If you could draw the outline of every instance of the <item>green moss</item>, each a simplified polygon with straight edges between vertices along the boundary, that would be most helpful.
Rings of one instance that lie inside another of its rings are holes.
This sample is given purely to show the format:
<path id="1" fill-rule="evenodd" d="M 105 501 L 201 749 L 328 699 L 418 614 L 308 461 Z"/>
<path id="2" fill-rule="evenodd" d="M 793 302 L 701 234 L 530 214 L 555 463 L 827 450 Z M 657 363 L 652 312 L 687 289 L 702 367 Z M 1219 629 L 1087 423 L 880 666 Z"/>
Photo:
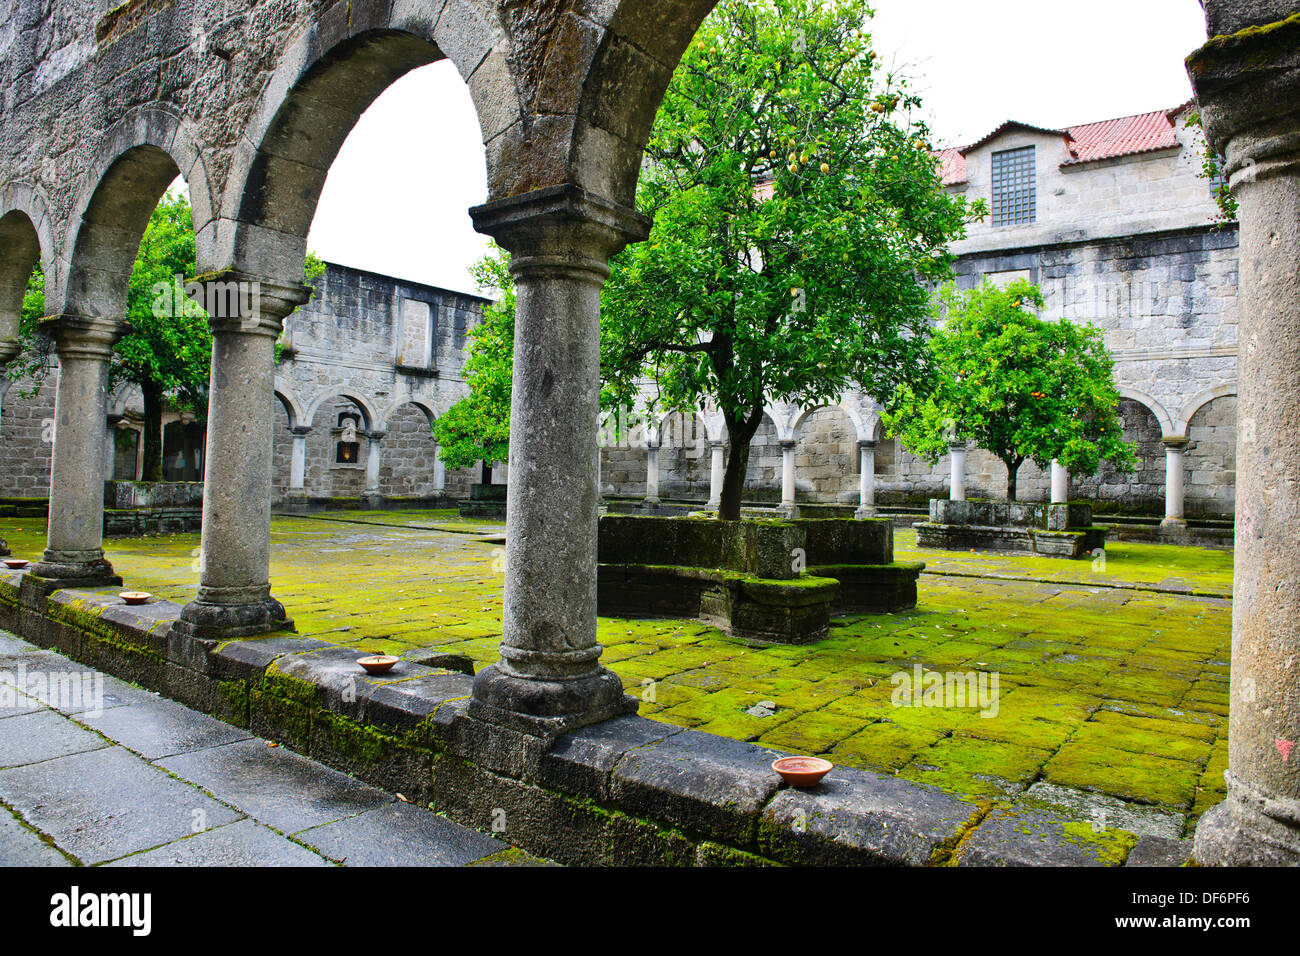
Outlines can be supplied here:
<path id="1" fill-rule="evenodd" d="M 1076 821 L 1070 821 L 1060 824 L 1066 841 L 1087 849 L 1103 866 L 1117 866 L 1122 865 L 1138 842 L 1138 835 L 1127 831 L 1109 828 L 1099 828 L 1089 823 Z"/>

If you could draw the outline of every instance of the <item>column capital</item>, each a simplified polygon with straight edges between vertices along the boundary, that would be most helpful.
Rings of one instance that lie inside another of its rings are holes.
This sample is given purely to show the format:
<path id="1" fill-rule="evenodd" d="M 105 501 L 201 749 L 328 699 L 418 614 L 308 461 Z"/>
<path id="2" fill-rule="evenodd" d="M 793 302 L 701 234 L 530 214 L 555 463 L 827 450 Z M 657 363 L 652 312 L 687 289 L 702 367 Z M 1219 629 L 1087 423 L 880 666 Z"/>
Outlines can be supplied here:
<path id="1" fill-rule="evenodd" d="M 363 432 L 364 436 L 370 441 L 379 442 L 388 435 L 386 430 L 371 429 Z"/>
<path id="2" fill-rule="evenodd" d="M 967 449 L 967 442 L 964 440 L 960 441 L 951 441 L 947 444 L 950 452 L 965 452 Z"/>
<path id="3" fill-rule="evenodd" d="M 310 300 L 312 291 L 300 282 L 284 282 L 234 270 L 226 270 L 201 276 L 186 285 L 187 295 L 198 286 L 203 289 L 203 305 L 208 314 L 209 323 L 214 333 L 240 333 L 278 338 L 283 330 L 283 321 L 287 316 Z"/>
<path id="4" fill-rule="evenodd" d="M 779 443 L 783 451 L 790 450 L 794 450 L 797 446 L 797 441 L 792 438 L 788 439 L 781 439 Z"/>
<path id="5" fill-rule="evenodd" d="M 97 317 L 84 316 L 70 313 L 42 319 L 40 326 L 54 339 L 56 352 L 60 360 L 78 359 L 107 361 L 111 357 L 114 345 L 121 338 L 125 331 L 121 323 Z"/>
<path id="6" fill-rule="evenodd" d="M 1189 443 L 1188 437 L 1172 436 L 1162 436 L 1161 441 L 1164 446 L 1167 450 L 1171 450 L 1180 451 L 1185 450 Z"/>
<path id="7" fill-rule="evenodd" d="M 859 449 L 873 450 L 878 446 L 879 442 L 874 439 L 860 439 L 858 443 Z"/>
<path id="8" fill-rule="evenodd" d="M 295 437 L 305 437 L 313 431 L 312 426 L 297 425 L 290 427 L 291 434 Z"/>
<path id="9" fill-rule="evenodd" d="M 16 339 L 8 339 L 4 340 L 0 340 L 0 368 L 6 365 L 21 353 L 21 347 Z"/>
<path id="10" fill-rule="evenodd" d="M 1234 192 L 1242 185 L 1282 173 L 1300 173 L 1300 119 L 1293 105 L 1300 100 L 1300 15 L 1293 15 L 1275 23 L 1248 27 L 1232 34 L 1214 37 L 1187 58 L 1187 69 L 1194 87 L 1209 147 L 1226 158 L 1229 179 Z"/>
<path id="11" fill-rule="evenodd" d="M 512 254 L 511 269 L 516 278 L 553 276 L 588 279 L 600 285 L 609 275 L 607 259 L 630 243 L 644 240 L 649 235 L 651 220 L 638 212 L 592 194 L 572 183 L 539 188 L 517 196 L 470 208 L 470 214 L 476 230 L 490 236 Z"/>

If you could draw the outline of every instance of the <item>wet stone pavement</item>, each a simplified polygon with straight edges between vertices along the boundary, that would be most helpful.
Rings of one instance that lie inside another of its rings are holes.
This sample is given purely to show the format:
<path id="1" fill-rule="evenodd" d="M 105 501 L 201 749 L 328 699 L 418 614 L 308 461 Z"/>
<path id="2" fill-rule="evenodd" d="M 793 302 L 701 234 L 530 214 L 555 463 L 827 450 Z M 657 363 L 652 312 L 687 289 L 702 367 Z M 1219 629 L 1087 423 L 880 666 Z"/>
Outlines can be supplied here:
<path id="1" fill-rule="evenodd" d="M 438 866 L 537 865 L 541 862 L 486 834 L 467 828 L 231 726 L 0 632 L 0 866 Z"/>
<path id="2" fill-rule="evenodd" d="M 845 617 L 834 622 L 829 639 L 804 647 L 757 645 L 729 637 L 696 621 L 600 619 L 603 662 L 620 675 L 645 717 L 931 784 L 1004 813 L 1055 812 L 1152 838 L 1185 838 L 1202 812 L 1223 799 L 1226 765 L 1232 554 L 1183 547 L 1114 541 L 1102 560 L 1081 561 L 917 549 L 910 529 L 896 533 L 896 558 L 927 561 L 916 610 L 900 614 Z M 301 634 L 356 650 L 418 659 L 432 651 L 463 656 L 476 669 L 498 660 L 504 563 L 499 524 L 461 521 L 453 512 L 357 512 L 274 519 L 272 531 L 272 586 Z M 198 587 L 197 534 L 106 541 L 106 551 L 126 584 L 184 604 Z M 982 680 L 983 700 L 926 699 L 920 690 L 933 674 Z M 0 531 L 18 556 L 37 557 L 44 542 L 43 523 L 31 519 L 0 521 Z"/>

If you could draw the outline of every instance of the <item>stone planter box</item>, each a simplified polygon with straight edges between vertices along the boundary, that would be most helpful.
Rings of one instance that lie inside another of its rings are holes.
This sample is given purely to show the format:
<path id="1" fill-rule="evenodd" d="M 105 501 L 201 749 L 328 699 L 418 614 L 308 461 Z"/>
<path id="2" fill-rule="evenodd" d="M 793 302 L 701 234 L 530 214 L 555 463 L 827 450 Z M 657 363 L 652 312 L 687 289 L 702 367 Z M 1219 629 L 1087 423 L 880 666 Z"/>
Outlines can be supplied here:
<path id="1" fill-rule="evenodd" d="M 929 521 L 914 524 L 918 537 L 918 546 L 956 550 L 990 550 L 1076 559 L 1088 557 L 1097 549 L 1105 546 L 1107 528 L 1093 526 L 1091 508 L 1084 503 L 1052 504 L 998 501 L 931 499 Z"/>
<path id="2" fill-rule="evenodd" d="M 707 519 L 606 515 L 600 519 L 598 585 L 598 607 L 601 615 L 693 617 L 739 637 L 798 645 L 826 637 L 831 614 L 846 611 L 896 611 L 916 606 L 916 580 L 924 565 L 892 563 L 892 527 L 888 521 L 823 520 L 730 522 Z"/>
<path id="3" fill-rule="evenodd" d="M 165 534 L 197 532 L 201 530 L 203 493 L 203 482 L 139 482 L 111 481 L 105 483 L 104 535 L 111 537 L 136 537 Z"/>
<path id="4" fill-rule="evenodd" d="M 507 485 L 481 484 L 470 485 L 470 499 L 460 499 L 457 504 L 461 517 L 484 518 L 504 520 L 506 516 Z"/>

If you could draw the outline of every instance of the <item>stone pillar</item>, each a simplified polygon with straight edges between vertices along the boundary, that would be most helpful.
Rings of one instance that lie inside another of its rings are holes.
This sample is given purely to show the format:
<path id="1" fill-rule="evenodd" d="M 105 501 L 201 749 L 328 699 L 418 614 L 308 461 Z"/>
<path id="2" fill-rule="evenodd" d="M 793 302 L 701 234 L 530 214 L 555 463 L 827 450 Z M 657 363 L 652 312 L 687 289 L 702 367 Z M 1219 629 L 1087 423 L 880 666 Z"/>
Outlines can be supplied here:
<path id="1" fill-rule="evenodd" d="M 1050 500 L 1052 504 L 1064 504 L 1069 502 L 1069 472 L 1054 459 L 1051 463 L 1051 496 Z"/>
<path id="2" fill-rule="evenodd" d="M 306 445 L 307 437 L 311 430 L 309 426 L 298 426 L 291 427 L 292 441 L 291 464 L 289 487 L 287 492 L 285 506 L 287 510 L 298 512 L 308 510 L 308 497 L 305 487 L 305 474 L 307 447 Z"/>
<path id="3" fill-rule="evenodd" d="M 380 478 L 381 446 L 382 439 L 386 436 L 386 431 L 371 430 L 365 433 L 368 440 L 365 490 L 361 498 L 361 507 L 368 509 L 381 509 L 384 504 L 384 499 L 379 489 Z"/>
<path id="4" fill-rule="evenodd" d="M 1184 455 L 1189 439 L 1176 437 L 1164 437 L 1162 440 L 1166 453 L 1165 517 L 1161 524 L 1163 528 L 1181 529 L 1187 525 L 1184 519 Z"/>
<path id="5" fill-rule="evenodd" d="M 655 506 L 660 503 L 659 490 L 659 471 L 658 454 L 659 446 L 656 440 L 647 440 L 646 489 L 645 504 L 649 506 Z"/>
<path id="6" fill-rule="evenodd" d="M 541 189 L 470 210 L 476 227 L 511 252 L 517 299 L 508 486 L 506 564 L 501 661 L 482 670 L 475 679 L 467 717 L 542 739 L 637 709 L 637 700 L 624 694 L 620 678 L 599 664 L 602 649 L 596 638 L 596 588 L 600 377 L 599 332 L 600 292 L 609 272 L 606 259 L 629 242 L 646 238 L 650 222 L 633 211 L 606 202 L 577 187 L 566 185 Z"/>
<path id="7" fill-rule="evenodd" d="M 446 466 L 440 455 L 441 447 L 435 444 L 434 449 L 434 490 L 439 493 L 444 492 L 446 487 Z"/>
<path id="8" fill-rule="evenodd" d="M 1300 865 L 1300 753 L 1292 749 L 1300 740 L 1300 555 L 1295 544 L 1300 522 L 1300 316 L 1300 112 L 1300 21 L 1295 18 L 1235 33 L 1265 10 L 1281 9 L 1284 5 L 1234 4 L 1210 1 L 1211 20 L 1246 20 L 1227 27 L 1187 61 L 1211 148 L 1225 157 L 1230 186 L 1239 203 L 1238 408 L 1236 463 L 1236 526 L 1227 800 L 1203 814 L 1195 835 L 1195 857 L 1204 865 Z"/>
<path id="9" fill-rule="evenodd" d="M 710 495 L 705 510 L 716 511 L 720 509 L 722 489 L 725 470 L 724 443 L 720 441 L 709 440 L 709 444 L 711 452 L 711 468 Z"/>
<path id="10" fill-rule="evenodd" d="M 15 339 L 7 338 L 0 338 L 0 371 L 4 370 L 8 363 L 19 354 L 19 348 Z M 9 334 L 15 334 L 19 320 L 15 315 L 10 322 L 6 322 L 0 316 L 0 328 L 4 328 Z M 11 553 L 4 538 L 0 536 L 0 557 L 7 556 Z M 5 394 L 6 388 L 4 383 L 0 383 L 0 404 L 2 404 Z"/>
<path id="11" fill-rule="evenodd" d="M 102 550 L 104 495 L 105 423 L 110 357 L 120 331 L 108 322 L 77 316 L 63 316 L 52 324 L 59 364 L 49 505 L 48 538 L 44 556 L 31 573 L 44 581 L 44 589 L 75 586 L 121 585 L 121 578 L 115 575 Z"/>
<path id="12" fill-rule="evenodd" d="M 795 464 L 796 442 L 792 439 L 781 441 L 782 457 L 782 495 L 781 510 L 793 518 L 797 510 L 796 501 Z"/>
<path id="13" fill-rule="evenodd" d="M 966 463 L 966 446 L 964 442 L 949 443 L 951 469 L 950 486 L 950 500 L 957 501 L 966 501 L 965 477 Z"/>
<path id="14" fill-rule="evenodd" d="M 872 517 L 876 514 L 875 501 L 875 450 L 878 442 L 872 440 L 859 440 L 860 456 L 860 504 L 855 514 L 855 518 L 862 519 Z"/>
<path id="15" fill-rule="evenodd" d="M 208 411 L 199 586 L 196 599 L 185 606 L 172 634 L 212 640 L 272 632 L 290 627 L 283 606 L 270 595 L 269 579 L 274 393 L 274 352 L 284 318 L 309 298 L 303 285 L 281 285 L 228 274 L 221 281 L 256 282 L 251 315 L 210 318 L 214 339 Z"/>

